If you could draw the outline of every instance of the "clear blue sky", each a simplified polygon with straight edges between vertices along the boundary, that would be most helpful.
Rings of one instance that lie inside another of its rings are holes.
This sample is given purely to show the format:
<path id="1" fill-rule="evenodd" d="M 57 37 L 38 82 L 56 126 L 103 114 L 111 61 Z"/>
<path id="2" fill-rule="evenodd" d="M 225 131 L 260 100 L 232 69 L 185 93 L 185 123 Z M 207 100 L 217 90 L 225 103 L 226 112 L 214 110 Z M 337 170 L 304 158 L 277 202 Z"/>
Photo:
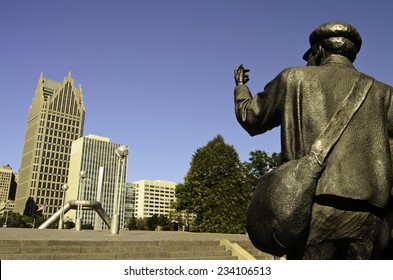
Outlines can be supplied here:
<path id="1" fill-rule="evenodd" d="M 271 153 L 280 151 L 279 130 L 276 129 L 261 136 L 251 137 L 240 127 L 235 118 L 233 104 L 233 68 L 240 63 L 251 69 L 249 86 L 254 94 L 258 92 L 285 67 L 303 65 L 302 55 L 308 47 L 308 36 L 315 27 L 328 21 L 337 20 L 347 21 L 357 27 L 363 38 L 363 46 L 355 64 L 355 68 L 389 84 L 393 85 L 393 32 L 393 1 L 335 1 L 230 0 L 160 1 L 108 1 L 27 1 L 1 0 L 0 5 L 0 117 L 1 123 L 0 146 L 0 165 L 10 164 L 16 172 L 20 164 L 28 109 L 32 100 L 40 72 L 47 78 L 60 81 L 71 71 L 76 84 L 81 84 L 86 108 L 85 133 L 109 137 L 112 142 L 129 145 L 130 150 L 127 180 L 156 179 L 182 182 L 194 152 L 218 134 L 222 135 L 227 143 L 235 147 L 242 161 L 248 160 L 250 151 L 260 149 Z"/>

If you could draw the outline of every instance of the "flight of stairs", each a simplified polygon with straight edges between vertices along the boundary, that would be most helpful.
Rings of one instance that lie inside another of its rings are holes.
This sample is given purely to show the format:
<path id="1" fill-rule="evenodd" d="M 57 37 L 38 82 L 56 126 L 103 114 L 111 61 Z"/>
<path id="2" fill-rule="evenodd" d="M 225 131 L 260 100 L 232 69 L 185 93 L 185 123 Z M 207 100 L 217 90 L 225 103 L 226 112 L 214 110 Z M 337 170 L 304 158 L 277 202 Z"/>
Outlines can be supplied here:
<path id="1" fill-rule="evenodd" d="M 5 260 L 105 260 L 168 260 L 172 259 L 179 260 L 237 260 L 237 257 L 232 255 L 231 251 L 226 249 L 219 241 L 119 241 L 67 240 L 0 240 L 0 259 Z"/>

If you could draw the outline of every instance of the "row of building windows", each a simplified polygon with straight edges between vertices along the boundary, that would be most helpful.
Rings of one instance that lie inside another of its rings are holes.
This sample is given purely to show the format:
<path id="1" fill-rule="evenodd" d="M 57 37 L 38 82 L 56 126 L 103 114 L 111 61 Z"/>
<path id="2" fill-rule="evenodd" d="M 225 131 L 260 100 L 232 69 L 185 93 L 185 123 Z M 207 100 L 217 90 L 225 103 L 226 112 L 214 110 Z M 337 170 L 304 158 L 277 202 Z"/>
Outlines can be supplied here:
<path id="1" fill-rule="evenodd" d="M 45 143 L 51 144 L 55 144 L 54 146 L 58 149 L 59 146 L 63 148 L 63 149 L 66 148 L 71 147 L 70 142 L 66 143 L 66 141 L 65 139 L 75 140 L 76 136 L 74 134 L 72 135 L 69 133 L 59 132 L 59 137 L 45 136 Z"/>
<path id="2" fill-rule="evenodd" d="M 62 140 L 67 139 L 74 140 L 76 139 L 80 129 L 76 128 L 71 131 L 65 131 L 60 129 L 55 131 L 56 130 L 50 130 L 46 129 L 45 143 L 46 142 L 50 141 L 49 142 L 60 145 L 59 139 Z M 38 134 L 37 139 L 40 143 L 43 139 L 43 127 L 40 127 Z M 60 137 L 58 138 L 56 142 L 56 137 Z M 65 145 L 64 142 L 63 145 Z M 70 143 L 67 144 L 70 145 Z"/>
<path id="3" fill-rule="evenodd" d="M 44 173 L 51 175 L 58 175 L 67 176 L 68 174 L 68 169 L 64 168 L 54 167 L 50 165 L 41 165 L 40 172 L 46 174 Z"/>
<path id="4" fill-rule="evenodd" d="M 60 153 L 64 154 L 64 157 L 65 160 L 69 157 L 65 157 L 66 156 L 68 156 L 70 148 L 66 147 L 64 147 L 56 146 L 56 151 L 46 151 L 44 150 L 42 154 L 42 157 L 52 159 L 60 159 Z M 41 156 L 40 155 L 40 150 L 36 150 L 35 155 L 37 157 Z"/>
<path id="5" fill-rule="evenodd" d="M 80 121 L 76 120 L 70 119 L 73 117 L 69 115 L 67 115 L 67 118 L 65 118 L 57 116 L 52 115 L 48 115 L 48 120 L 49 120 L 55 123 L 59 123 L 65 125 L 74 126 L 78 127 L 80 123 L 78 122 Z"/>
<path id="6" fill-rule="evenodd" d="M 146 194 L 154 196 L 159 196 L 165 194 L 173 194 L 171 195 L 175 194 L 175 191 L 158 191 L 154 192 L 150 191 L 145 191 L 145 195 Z"/>
<path id="7" fill-rule="evenodd" d="M 169 187 L 158 186 L 150 185 L 146 185 L 145 188 L 147 190 L 153 191 L 166 190 L 173 190 L 173 188 Z"/>
<path id="8" fill-rule="evenodd" d="M 66 181 L 67 176 L 62 176 L 47 174 L 40 174 L 40 176 L 39 180 L 42 181 L 46 181 L 60 183 L 65 183 Z"/>
<path id="9" fill-rule="evenodd" d="M 52 197 L 38 197 L 37 200 L 37 204 L 42 205 L 49 206 L 56 206 L 57 209 L 61 204 L 62 203 L 61 199 L 57 199 Z M 50 211 L 46 211 L 44 212 L 48 212 Z M 47 210 L 49 209 L 44 209 Z"/>
<path id="10" fill-rule="evenodd" d="M 42 156 L 45 159 L 50 159 L 59 160 L 63 159 L 64 161 L 68 161 L 69 157 L 69 152 L 70 148 L 58 147 L 57 147 L 56 151 L 43 151 Z M 35 156 L 39 156 L 39 151 L 37 151 L 37 155 Z M 60 161 L 59 163 L 61 163 Z"/>
<path id="11" fill-rule="evenodd" d="M 68 175 L 66 171 L 65 174 L 61 175 L 62 174 L 50 174 L 40 173 L 39 177 L 37 172 L 33 172 L 32 175 L 31 179 L 35 181 L 35 180 L 39 179 L 41 181 L 48 181 L 60 183 L 66 182 L 67 176 Z"/>
<path id="12" fill-rule="evenodd" d="M 68 162 L 69 156 L 68 154 L 59 154 L 59 157 L 57 159 L 47 158 L 43 158 L 41 162 L 44 165 L 55 167 L 59 167 L 59 162 L 60 164 L 63 160 L 67 160 Z"/>
<path id="13" fill-rule="evenodd" d="M 151 209 L 149 210 L 160 209 L 168 209 L 170 208 L 169 205 L 164 206 L 162 205 L 152 205 L 146 204 L 145 203 L 144 208 L 148 210 Z"/>
<path id="14" fill-rule="evenodd" d="M 147 217 L 149 217 L 150 215 L 150 217 L 156 214 L 161 215 L 168 216 L 168 213 L 165 211 L 159 211 L 158 213 L 156 212 L 144 212 L 144 216 Z"/>
<path id="15" fill-rule="evenodd" d="M 70 132 L 79 127 L 79 121 L 71 120 L 69 120 L 65 118 L 60 118 L 61 122 L 57 121 L 53 121 L 54 117 L 53 116 L 51 121 L 49 116 L 49 118 L 46 125 L 44 124 L 46 123 L 45 119 L 45 115 L 43 114 L 41 119 L 40 122 L 40 128 L 42 128 L 39 132 L 43 133 L 43 128 L 47 127 L 46 132 L 46 133 L 50 133 L 49 127 L 52 131 L 54 131 L 58 130 Z M 58 120 L 59 118 L 60 117 L 56 117 Z"/>
<path id="16" fill-rule="evenodd" d="M 174 194 L 170 194 L 154 195 L 144 194 L 144 199 L 147 200 L 145 199 L 158 200 L 162 200 L 160 199 L 165 200 L 163 199 L 167 200 L 174 197 Z M 139 198 L 139 197 L 140 196 L 136 197 Z"/>
<path id="17" fill-rule="evenodd" d="M 78 133 L 79 129 L 79 127 L 61 125 L 61 124 L 51 122 L 47 125 L 51 128 L 49 130 L 47 127 L 46 132 L 47 135 L 56 136 L 60 136 L 65 135 L 65 132 L 71 133 L 73 134 Z M 61 134 L 62 133 L 64 134 Z"/>
<path id="18" fill-rule="evenodd" d="M 38 189 L 37 192 L 37 196 L 44 198 L 61 198 L 62 196 L 63 191 L 58 191 L 42 189 Z"/>
<path id="19" fill-rule="evenodd" d="M 44 145 L 44 149 L 48 149 L 50 150 L 55 149 L 53 148 L 57 146 L 56 145 L 62 146 L 71 147 L 71 142 L 72 144 L 73 139 L 69 139 L 68 137 L 67 139 L 59 137 L 61 138 L 57 138 L 57 134 L 56 137 L 44 137 L 47 139 L 52 141 L 50 142 L 45 142 Z"/>
<path id="20" fill-rule="evenodd" d="M 68 159 L 69 155 L 63 154 L 57 154 L 57 161 L 55 161 L 56 165 L 52 164 L 53 160 L 54 159 L 44 158 L 42 160 L 42 164 L 50 166 L 55 166 L 58 168 L 64 168 L 68 171 L 69 163 Z M 38 171 L 38 165 L 40 161 L 39 158 L 40 160 L 39 156 L 36 156 L 34 160 L 34 164 L 33 171 L 36 172 Z M 55 168 L 54 173 L 58 173 Z"/>

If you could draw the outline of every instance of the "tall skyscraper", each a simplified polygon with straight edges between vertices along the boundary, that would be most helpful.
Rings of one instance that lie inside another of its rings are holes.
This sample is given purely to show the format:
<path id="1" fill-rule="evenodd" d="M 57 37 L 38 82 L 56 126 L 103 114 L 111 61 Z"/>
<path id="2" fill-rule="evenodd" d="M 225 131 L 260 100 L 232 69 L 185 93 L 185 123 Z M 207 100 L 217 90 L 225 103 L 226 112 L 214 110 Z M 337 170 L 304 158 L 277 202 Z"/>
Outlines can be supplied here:
<path id="1" fill-rule="evenodd" d="M 72 144 L 68 184 L 69 188 L 66 193 L 66 201 L 73 200 L 88 200 L 99 201 L 107 214 L 112 218 L 113 212 L 114 196 L 117 179 L 118 181 L 118 187 L 121 191 L 120 200 L 120 227 L 123 228 L 124 212 L 124 192 L 126 179 L 127 163 L 127 157 L 123 160 L 117 155 L 116 150 L 123 145 L 112 143 L 109 138 L 93 135 L 88 135 L 76 140 Z M 91 224 L 96 230 L 107 229 L 107 227 L 94 210 L 82 210 L 81 224 Z M 69 218 L 75 221 L 76 211 L 71 211 L 66 214 L 66 219 Z M 84 180 L 80 176 L 81 171 L 85 172 Z"/>
<path id="2" fill-rule="evenodd" d="M 26 201 L 33 199 L 36 204 L 45 205 L 44 215 L 49 216 L 56 212 L 61 205 L 62 201 L 62 185 L 67 183 L 71 146 L 72 141 L 80 138 L 83 134 L 85 111 L 82 94 L 82 89 L 80 85 L 76 88 L 70 72 L 61 83 L 44 77 L 41 73 L 30 109 L 28 115 L 23 149 L 20 170 L 19 184 L 17 189 L 15 205 L 15 210 L 20 213 L 24 212 Z"/>

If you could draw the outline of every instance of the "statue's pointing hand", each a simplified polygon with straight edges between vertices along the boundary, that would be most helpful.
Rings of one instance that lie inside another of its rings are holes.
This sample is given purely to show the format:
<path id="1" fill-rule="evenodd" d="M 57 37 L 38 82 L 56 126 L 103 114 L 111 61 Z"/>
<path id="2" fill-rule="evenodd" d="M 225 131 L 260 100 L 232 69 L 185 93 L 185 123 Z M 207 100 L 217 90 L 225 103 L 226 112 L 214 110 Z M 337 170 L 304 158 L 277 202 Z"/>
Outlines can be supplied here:
<path id="1" fill-rule="evenodd" d="M 236 85 L 245 84 L 249 81 L 249 76 L 246 74 L 251 70 L 249 69 L 244 68 L 242 64 L 240 64 L 235 68 L 234 75 L 235 80 L 236 84 Z"/>

